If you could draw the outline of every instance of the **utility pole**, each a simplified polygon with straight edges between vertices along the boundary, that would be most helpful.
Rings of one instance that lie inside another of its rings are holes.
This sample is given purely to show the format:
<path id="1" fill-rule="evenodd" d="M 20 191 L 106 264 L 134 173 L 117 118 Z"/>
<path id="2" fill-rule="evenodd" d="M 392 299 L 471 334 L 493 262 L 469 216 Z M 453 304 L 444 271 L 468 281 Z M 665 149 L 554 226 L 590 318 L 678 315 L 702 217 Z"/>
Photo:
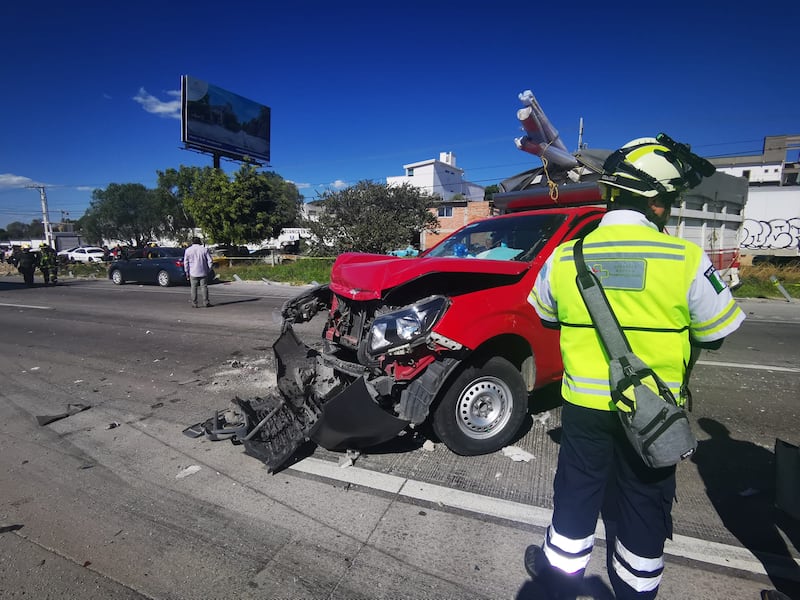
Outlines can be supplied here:
<path id="1" fill-rule="evenodd" d="M 43 215 L 43 225 L 46 243 L 52 247 L 52 229 L 49 220 L 47 198 L 45 186 L 39 185 L 28 185 L 26 188 L 39 189 Z"/>

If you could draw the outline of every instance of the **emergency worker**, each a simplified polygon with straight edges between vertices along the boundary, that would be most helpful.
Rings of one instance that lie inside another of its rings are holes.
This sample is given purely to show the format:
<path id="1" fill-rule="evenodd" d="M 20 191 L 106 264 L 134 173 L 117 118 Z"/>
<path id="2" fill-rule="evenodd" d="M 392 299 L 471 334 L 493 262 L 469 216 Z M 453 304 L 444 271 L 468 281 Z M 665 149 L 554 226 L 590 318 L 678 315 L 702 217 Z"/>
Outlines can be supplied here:
<path id="1" fill-rule="evenodd" d="M 672 535 L 671 505 L 675 495 L 675 466 L 656 469 L 646 466 L 627 440 L 610 395 L 608 359 L 577 286 L 572 241 L 559 246 L 542 267 L 528 298 L 545 326 L 560 328 L 560 345 L 564 368 L 562 384 L 562 434 L 554 486 L 554 512 L 542 546 L 529 546 L 525 553 L 525 570 L 555 598 L 575 598 L 590 557 L 599 510 L 616 522 L 616 536 L 608 545 L 608 574 L 617 599 L 655 599 L 664 569 L 664 541 Z M 599 182 L 608 208 L 597 229 L 585 236 L 584 253 L 587 265 L 596 273 L 634 352 L 667 383 L 679 402 L 686 403 L 688 375 L 702 348 L 719 349 L 724 338 L 738 328 L 745 317 L 702 248 L 692 243 L 663 233 L 672 205 L 684 191 L 714 173 L 714 166 L 661 133 L 657 138 L 635 139 L 608 156 Z"/>
<path id="2" fill-rule="evenodd" d="M 19 253 L 14 257 L 12 259 L 19 272 L 23 276 L 24 282 L 28 287 L 33 286 L 34 282 L 34 277 L 35 271 L 38 265 L 38 258 L 36 254 L 32 252 L 30 244 L 26 243 L 23 244 Z"/>
<path id="3" fill-rule="evenodd" d="M 55 250 L 49 245 L 43 242 L 40 247 L 39 267 L 42 273 L 45 285 L 51 284 L 56 285 L 58 280 L 58 260 Z"/>

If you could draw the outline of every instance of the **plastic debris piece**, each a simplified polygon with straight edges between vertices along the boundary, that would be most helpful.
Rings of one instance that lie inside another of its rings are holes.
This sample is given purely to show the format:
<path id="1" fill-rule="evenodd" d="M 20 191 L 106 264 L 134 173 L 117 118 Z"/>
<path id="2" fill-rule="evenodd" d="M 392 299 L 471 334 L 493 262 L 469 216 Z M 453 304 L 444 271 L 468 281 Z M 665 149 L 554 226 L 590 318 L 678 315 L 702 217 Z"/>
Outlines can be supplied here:
<path id="1" fill-rule="evenodd" d="M 502 449 L 502 454 L 510 458 L 515 462 L 522 462 L 520 461 L 529 462 L 536 457 L 528 452 L 518 447 L 514 446 L 509 446 Z"/>
<path id="2" fill-rule="evenodd" d="M 533 420 L 536 422 L 540 423 L 542 425 L 546 425 L 550 418 L 550 415 L 549 410 L 548 412 L 544 412 L 533 416 Z"/>
<path id="3" fill-rule="evenodd" d="M 113 429 L 119 427 L 120 427 L 121 423 L 115 421 L 110 423 L 109 424 L 106 428 L 107 429 Z"/>
<path id="4" fill-rule="evenodd" d="M 187 467 L 181 471 L 176 475 L 176 479 L 182 479 L 192 475 L 200 471 L 202 467 L 198 465 L 192 465 Z"/>
<path id="5" fill-rule="evenodd" d="M 430 440 L 426 440 L 423 445 L 422 447 L 425 451 L 432 452 L 435 450 L 435 444 L 434 442 Z"/>

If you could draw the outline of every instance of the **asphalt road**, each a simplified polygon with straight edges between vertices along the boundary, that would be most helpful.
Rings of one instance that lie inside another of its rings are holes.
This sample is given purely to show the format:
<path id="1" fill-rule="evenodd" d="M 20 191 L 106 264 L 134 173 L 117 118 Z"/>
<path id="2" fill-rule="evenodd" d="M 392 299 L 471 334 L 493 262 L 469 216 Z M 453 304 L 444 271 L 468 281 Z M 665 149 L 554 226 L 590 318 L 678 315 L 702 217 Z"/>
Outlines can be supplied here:
<path id="1" fill-rule="evenodd" d="M 459 458 L 438 444 L 431 452 L 413 435 L 352 458 L 309 447 L 290 468 L 273 475 L 231 443 L 188 439 L 179 432 L 239 395 L 257 395 L 273 384 L 271 345 L 278 332 L 277 310 L 297 290 L 281 285 L 241 282 L 211 286 L 212 309 L 190 309 L 187 288 L 129 285 L 118 287 L 107 281 L 67 279 L 58 287 L 25 288 L 17 277 L 0 278 L 0 356 L 3 366 L 0 407 L 0 598 L 51 598 L 534 598 L 520 561 L 525 545 L 539 542 L 548 518 L 559 428 L 558 396 L 551 389 L 532 396 L 530 421 L 515 445 L 535 458 L 518 462 L 501 453 L 483 457 Z M 695 419 L 701 444 L 695 461 L 680 466 L 678 500 L 674 511 L 676 536 L 669 548 L 662 597 L 755 598 L 760 589 L 777 585 L 796 594 L 798 524 L 784 521 L 774 507 L 774 439 L 798 443 L 800 304 L 758 300 L 741 302 L 749 318 L 719 351 L 705 353 L 694 375 Z M 601 556 L 590 564 L 596 597 L 607 597 Z M 299 330 L 311 339 L 318 333 L 311 323 Z M 36 418 L 67 414 L 42 426 Z"/>

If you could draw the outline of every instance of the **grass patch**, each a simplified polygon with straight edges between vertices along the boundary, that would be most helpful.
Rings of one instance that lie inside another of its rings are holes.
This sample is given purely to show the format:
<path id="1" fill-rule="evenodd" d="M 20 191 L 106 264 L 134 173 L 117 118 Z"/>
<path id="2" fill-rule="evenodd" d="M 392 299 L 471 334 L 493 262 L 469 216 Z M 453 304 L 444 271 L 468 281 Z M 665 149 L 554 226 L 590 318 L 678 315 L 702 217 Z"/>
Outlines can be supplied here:
<path id="1" fill-rule="evenodd" d="M 301 285 L 315 282 L 321 284 L 328 283 L 330 279 L 330 273 L 334 258 L 309 258 L 285 261 L 281 264 L 273 266 L 266 262 L 256 262 L 244 261 L 230 265 L 226 264 L 218 264 L 215 269 L 220 278 L 224 280 L 232 280 L 235 274 L 243 280 L 267 280 L 297 285 Z"/>
<path id="2" fill-rule="evenodd" d="M 756 265 L 740 267 L 740 278 L 742 285 L 732 292 L 735 297 L 764 298 L 784 298 L 777 285 L 770 279 L 774 276 L 792 298 L 800 298 L 800 267 L 794 266 L 779 266 L 767 264 L 758 264 Z"/>

